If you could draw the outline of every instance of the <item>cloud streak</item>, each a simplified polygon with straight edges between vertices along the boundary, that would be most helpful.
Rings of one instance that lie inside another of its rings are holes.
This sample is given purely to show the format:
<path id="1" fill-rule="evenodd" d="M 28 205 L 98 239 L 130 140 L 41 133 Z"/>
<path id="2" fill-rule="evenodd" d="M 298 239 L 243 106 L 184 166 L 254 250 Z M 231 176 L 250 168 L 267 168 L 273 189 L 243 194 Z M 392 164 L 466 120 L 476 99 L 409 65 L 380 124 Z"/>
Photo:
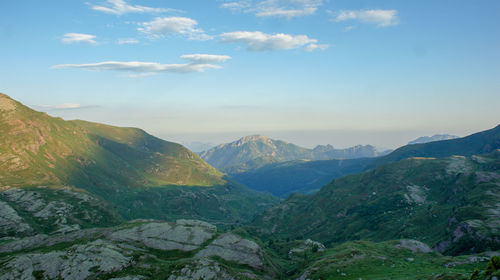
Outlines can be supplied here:
<path id="1" fill-rule="evenodd" d="M 110 14 L 119 15 L 130 13 L 159 13 L 176 11 L 172 9 L 160 8 L 154 8 L 145 6 L 137 5 L 131 5 L 127 3 L 123 0 L 107 0 L 104 5 L 93 5 L 92 8 L 94 10 Z"/>
<path id="2" fill-rule="evenodd" d="M 95 35 L 78 33 L 66 33 L 61 40 L 62 43 L 67 44 L 84 43 L 94 45 L 98 43 L 94 40 L 96 37 Z"/>
<path id="3" fill-rule="evenodd" d="M 36 105 L 33 107 L 37 107 L 42 110 L 73 110 L 82 109 L 95 108 L 100 106 L 92 105 L 83 105 L 76 103 L 63 103 L 65 104 L 51 105 Z"/>
<path id="4" fill-rule="evenodd" d="M 207 40 L 212 39 L 212 36 L 207 35 L 201 28 L 197 28 L 198 22 L 193 19 L 185 17 L 156 17 L 153 21 L 140 23 L 141 27 L 138 28 L 138 30 L 146 34 L 150 35 L 154 37 L 158 37 L 175 34 L 179 34 L 187 37 L 192 40 Z"/>
<path id="5" fill-rule="evenodd" d="M 275 34 L 268 34 L 258 31 L 251 32 L 249 31 L 238 31 L 234 32 L 222 33 L 220 37 L 221 42 L 228 43 L 240 43 L 246 45 L 248 51 L 263 51 L 286 50 L 295 49 L 305 47 L 305 49 L 311 51 L 318 48 L 325 49 L 329 46 L 327 45 L 317 45 L 318 40 L 310 38 L 305 35 L 293 35 L 281 33 Z"/>
<path id="6" fill-rule="evenodd" d="M 318 7 L 323 4 L 323 0 L 259 0 L 261 1 L 253 0 L 241 0 L 239 1 L 234 1 L 223 3 L 220 7 L 228 9 L 234 12 L 252 13 L 258 17 L 282 17 L 290 19 L 291 18 L 312 15 L 317 11 Z"/>
<path id="7" fill-rule="evenodd" d="M 140 41 L 134 38 L 121 38 L 123 39 L 118 39 L 117 43 L 121 45 L 128 44 L 138 44 L 139 42 Z"/>
<path id="8" fill-rule="evenodd" d="M 203 72 L 210 69 L 219 69 L 223 67 L 212 63 L 224 62 L 232 57 L 221 55 L 193 54 L 191 55 L 183 55 L 181 58 L 191 61 L 191 63 L 179 64 L 162 64 L 154 62 L 145 62 L 131 61 L 127 62 L 115 61 L 107 61 L 95 63 L 83 64 L 61 64 L 52 66 L 51 69 L 79 69 L 95 71 L 119 71 L 132 73 L 131 77 L 137 77 L 150 75 L 163 72 L 178 73 L 184 73 Z"/>
<path id="9" fill-rule="evenodd" d="M 340 11 L 335 17 L 332 21 L 339 22 L 351 20 L 357 20 L 361 22 L 371 24 L 375 24 L 380 27 L 386 27 L 395 25 L 399 24 L 398 14 L 397 10 L 349 10 L 345 11 Z"/>

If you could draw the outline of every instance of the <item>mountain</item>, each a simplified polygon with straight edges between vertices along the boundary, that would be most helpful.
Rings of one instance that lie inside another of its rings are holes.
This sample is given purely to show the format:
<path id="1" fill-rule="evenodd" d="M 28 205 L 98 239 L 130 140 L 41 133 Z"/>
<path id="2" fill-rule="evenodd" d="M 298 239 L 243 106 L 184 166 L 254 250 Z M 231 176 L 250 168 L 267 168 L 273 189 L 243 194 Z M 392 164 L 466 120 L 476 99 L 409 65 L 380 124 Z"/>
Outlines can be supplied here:
<path id="1" fill-rule="evenodd" d="M 494 128 L 480 132 L 461 138 L 446 140 L 432 142 L 420 144 L 407 145 L 399 148 L 387 155 L 376 159 L 373 164 L 369 166 L 371 168 L 376 166 L 380 166 L 386 163 L 393 162 L 403 159 L 413 157 L 429 157 L 440 158 L 455 155 L 469 156 L 477 154 L 488 153 L 500 148 L 500 124 Z"/>
<path id="2" fill-rule="evenodd" d="M 408 142 L 409 145 L 414 144 L 419 144 L 437 141 L 454 139 L 459 138 L 458 136 L 446 134 L 435 134 L 437 135 L 430 136 L 426 136 L 420 137 L 412 141 Z"/>
<path id="3" fill-rule="evenodd" d="M 253 189 L 261 191 L 267 191 L 276 196 L 285 197 L 293 193 L 313 193 L 336 178 L 355 173 L 361 172 L 367 167 L 369 163 L 373 162 L 374 158 L 359 158 L 361 159 L 333 160 L 318 160 L 314 161 L 306 160 L 300 160 L 281 162 L 268 164 L 261 167 L 243 172 L 235 173 L 231 175 L 233 179 Z"/>
<path id="4" fill-rule="evenodd" d="M 363 146 L 359 145 L 348 149 L 335 149 L 330 145 L 322 146 L 318 146 L 313 149 L 309 149 L 279 140 L 274 140 L 262 135 L 252 135 L 240 139 L 234 142 L 221 145 L 200 153 L 200 157 L 215 167 L 229 174 L 234 174 L 258 168 L 271 163 L 305 159 L 312 160 L 337 159 L 346 159 L 366 157 L 374 157 L 380 155 L 374 146 L 369 145 Z"/>
<path id="5" fill-rule="evenodd" d="M 259 233 L 275 236 L 292 237 L 299 235 L 320 241 L 330 245 L 352 240 L 364 240 L 381 241 L 393 239 L 414 239 L 427 243 L 445 254 L 460 254 L 500 249 L 500 205 L 498 201 L 500 194 L 500 150 L 488 154 L 468 156 L 454 156 L 440 159 L 432 158 L 410 158 L 383 165 L 373 170 L 336 179 L 313 195 L 293 195 L 279 205 L 269 209 L 254 222 L 255 227 L 267 229 Z M 490 131 L 479 135 L 489 135 Z M 441 141 L 449 142 L 454 140 Z"/>
<path id="6" fill-rule="evenodd" d="M 251 218 L 265 205 L 269 205 L 278 201 L 270 196 L 252 191 L 241 185 L 223 177 L 224 175 L 211 166 L 194 153 L 178 144 L 162 140 L 135 128 L 123 128 L 83 121 L 68 121 L 35 111 L 10 98 L 6 95 L 0 93 L 0 188 L 49 186 L 56 187 L 70 186 L 87 191 L 113 204 L 124 218 L 145 218 L 202 217 L 213 221 L 223 220 L 240 221 Z"/>

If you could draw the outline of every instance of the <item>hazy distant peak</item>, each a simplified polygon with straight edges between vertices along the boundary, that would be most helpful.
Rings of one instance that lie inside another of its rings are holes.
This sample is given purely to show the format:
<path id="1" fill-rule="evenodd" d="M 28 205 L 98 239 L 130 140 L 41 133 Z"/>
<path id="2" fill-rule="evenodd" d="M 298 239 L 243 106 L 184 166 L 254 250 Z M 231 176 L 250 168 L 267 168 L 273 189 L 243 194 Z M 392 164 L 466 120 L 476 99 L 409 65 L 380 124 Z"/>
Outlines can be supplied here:
<path id="1" fill-rule="evenodd" d="M 235 142 L 236 146 L 240 146 L 251 142 L 262 142 L 267 144 L 271 144 L 273 143 L 273 139 L 271 139 L 263 135 L 249 135 L 251 136 L 246 136 L 241 138 Z"/>
<path id="2" fill-rule="evenodd" d="M 459 138 L 458 136 L 446 134 L 436 134 L 432 136 L 426 136 L 420 137 L 412 141 L 408 142 L 408 144 L 419 144 L 431 142 L 436 141 L 448 140 L 453 139 Z"/>

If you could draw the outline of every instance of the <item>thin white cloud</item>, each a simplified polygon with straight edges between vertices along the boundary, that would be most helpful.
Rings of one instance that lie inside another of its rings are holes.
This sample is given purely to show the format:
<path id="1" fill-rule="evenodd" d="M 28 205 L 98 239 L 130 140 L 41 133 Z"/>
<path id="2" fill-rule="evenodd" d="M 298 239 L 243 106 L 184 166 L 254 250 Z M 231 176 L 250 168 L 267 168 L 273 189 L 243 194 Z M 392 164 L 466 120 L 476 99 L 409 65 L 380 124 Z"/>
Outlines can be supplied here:
<path id="1" fill-rule="evenodd" d="M 158 13 L 174 11 L 173 9 L 159 8 L 154 8 L 145 6 L 137 5 L 131 5 L 127 3 L 123 0 L 107 0 L 105 4 L 101 5 L 93 5 L 92 8 L 94 10 L 111 14 L 120 15 L 131 13 Z"/>
<path id="2" fill-rule="evenodd" d="M 247 45 L 247 50 L 254 51 L 283 50 L 295 49 L 304 47 L 306 50 L 311 49 L 311 50 L 319 47 L 317 44 L 318 40 L 310 38 L 305 35 L 293 35 L 280 33 L 278 34 L 268 34 L 258 31 L 251 32 L 249 31 L 237 31 L 235 32 L 222 33 L 220 36 L 221 42 L 232 43 L 241 43 Z M 311 47 L 311 44 L 317 45 Z"/>
<path id="3" fill-rule="evenodd" d="M 97 37 L 94 35 L 78 33 L 66 33 L 67 34 L 64 34 L 62 40 L 61 38 L 62 43 L 66 44 L 81 43 L 93 44 L 97 44 L 97 43 L 94 39 Z"/>
<path id="4" fill-rule="evenodd" d="M 149 35 L 156 37 L 168 35 L 173 34 L 178 34 L 186 36 L 190 39 L 195 40 L 207 40 L 212 39 L 212 36 L 207 35 L 203 30 L 197 27 L 198 24 L 196 20 L 190 18 L 184 17 L 156 17 L 153 21 L 140 23 L 142 27 L 138 28 L 138 30 Z"/>
<path id="5" fill-rule="evenodd" d="M 137 77 L 151 75 L 157 73 L 167 72 L 176 73 L 182 73 L 203 72 L 210 69 L 219 69 L 223 67 L 212 63 L 223 62 L 231 58 L 230 56 L 199 54 L 194 54 L 192 55 L 183 55 L 181 58 L 191 61 L 191 63 L 181 64 L 163 64 L 152 62 L 143 62 L 133 61 L 129 62 L 113 61 L 109 61 L 85 64 L 63 64 L 52 66 L 51 69 L 64 69 L 68 68 L 89 70 L 94 71 L 116 71 L 129 72 L 134 73 L 130 76 Z"/>
<path id="6" fill-rule="evenodd" d="M 123 39 L 118 39 L 118 42 L 117 43 L 121 45 L 126 44 L 138 44 L 139 42 L 140 41 L 134 38 L 121 38 Z"/>
<path id="7" fill-rule="evenodd" d="M 385 27 L 399 24 L 398 14 L 397 10 L 384 10 L 376 9 L 374 10 L 351 10 L 343 11 L 339 12 L 333 20 L 337 22 L 345 21 L 350 20 L 358 20 L 364 23 L 375 24 L 380 27 Z"/>
<path id="8" fill-rule="evenodd" d="M 303 49 L 310 52 L 317 50 L 319 50 L 323 51 L 329 48 L 331 46 L 327 44 L 318 44 L 312 43 L 308 45 Z"/>
<path id="9" fill-rule="evenodd" d="M 63 103 L 65 104 L 49 105 L 35 105 L 33 106 L 41 110 L 47 110 L 45 111 L 56 110 L 71 110 L 82 109 L 95 108 L 99 106 L 91 105 L 83 105 L 76 103 Z"/>
<path id="10" fill-rule="evenodd" d="M 231 57 L 226 55 L 221 55 L 201 54 L 191 54 L 187 55 L 182 55 L 181 58 L 184 59 L 191 61 L 194 63 L 219 63 L 224 62 L 230 59 L 231 59 Z"/>
<path id="11" fill-rule="evenodd" d="M 220 6 L 223 8 L 229 9 L 235 12 L 252 13 L 259 17 L 280 17 L 291 18 L 312 15 L 317 11 L 318 7 L 323 4 L 323 0 L 241 0 L 237 1 L 233 1 L 224 3 Z"/>

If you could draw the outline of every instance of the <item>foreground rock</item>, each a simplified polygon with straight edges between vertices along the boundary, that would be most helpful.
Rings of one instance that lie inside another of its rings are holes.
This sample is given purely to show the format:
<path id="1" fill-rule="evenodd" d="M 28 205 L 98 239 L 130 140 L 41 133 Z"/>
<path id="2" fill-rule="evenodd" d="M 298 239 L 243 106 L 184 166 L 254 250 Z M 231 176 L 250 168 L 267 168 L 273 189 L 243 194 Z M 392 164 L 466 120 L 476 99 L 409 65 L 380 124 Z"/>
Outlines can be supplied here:
<path id="1" fill-rule="evenodd" d="M 217 256 L 227 261 L 232 261 L 241 264 L 245 264 L 255 268 L 263 268 L 263 259 L 261 249 L 257 243 L 243 238 L 231 233 L 227 233 L 222 235 L 205 248 L 197 253 L 195 257 L 200 258 Z"/>
<path id="2" fill-rule="evenodd" d="M 70 247 L 64 251 L 54 251 L 47 253 L 35 253 L 16 256 L 2 265 L 2 276 L 0 276 L 0 280 L 17 280 L 19 279 L 34 280 L 40 277 L 47 279 L 61 279 L 74 280 L 85 279 L 93 275 L 97 275 L 120 270 L 131 264 L 132 257 L 127 255 L 115 245 L 101 240 L 96 241 L 83 245 L 75 245 Z"/>
<path id="3" fill-rule="evenodd" d="M 117 231 L 111 234 L 109 238 L 114 241 L 121 241 L 134 243 L 138 243 L 149 248 L 163 250 L 172 250 L 191 251 L 197 249 L 205 242 L 213 237 L 216 232 L 216 228 L 209 224 L 201 222 L 194 222 L 190 224 L 184 220 L 183 224 L 159 223 L 149 223 Z"/>

